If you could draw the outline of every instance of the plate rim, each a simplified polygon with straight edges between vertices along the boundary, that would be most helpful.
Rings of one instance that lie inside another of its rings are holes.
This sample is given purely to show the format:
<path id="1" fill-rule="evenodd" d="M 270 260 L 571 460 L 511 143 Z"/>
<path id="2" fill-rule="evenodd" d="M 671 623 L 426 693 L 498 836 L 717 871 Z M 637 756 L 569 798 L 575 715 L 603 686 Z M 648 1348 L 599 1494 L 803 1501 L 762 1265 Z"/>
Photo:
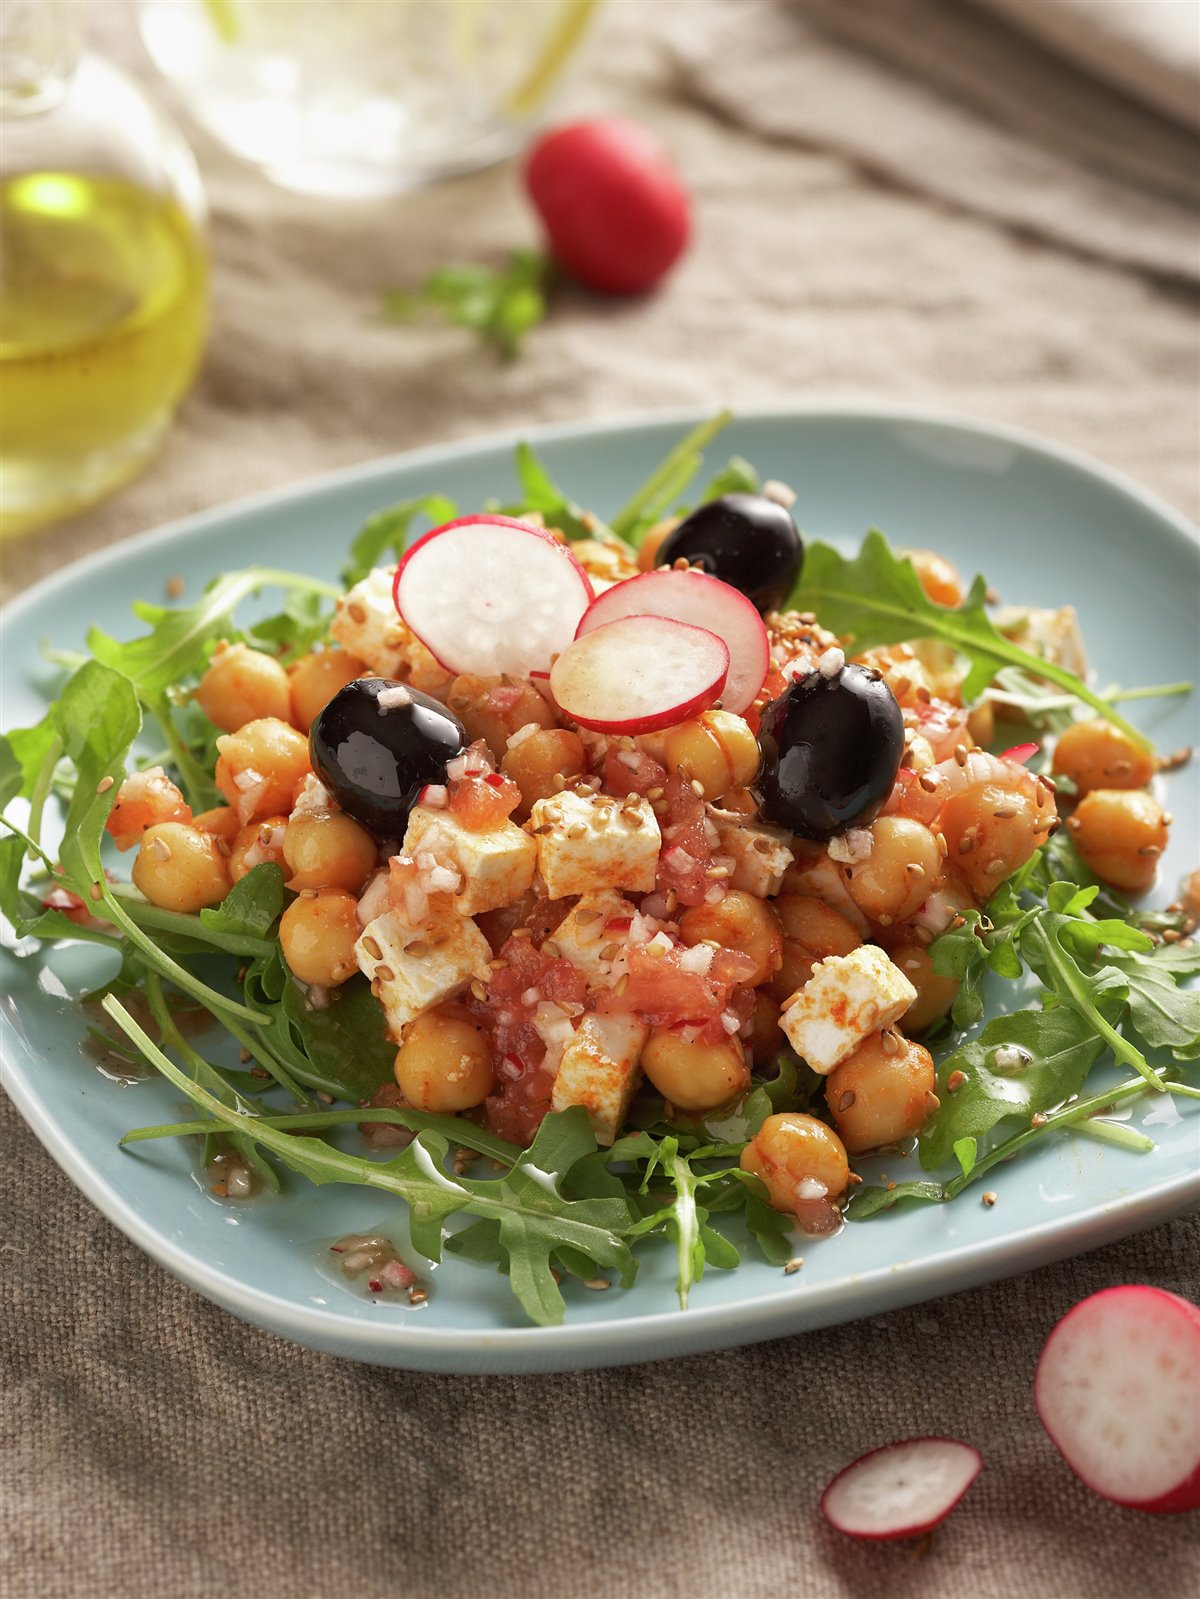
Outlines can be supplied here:
<path id="1" fill-rule="evenodd" d="M 540 1369 L 621 1363 L 647 1357 L 635 1345 L 666 1335 L 669 1356 L 775 1337 L 822 1324 L 825 1310 L 850 1304 L 852 1316 L 951 1293 L 1072 1254 L 1200 1204 L 1200 1171 L 1178 1173 L 1065 1219 L 1052 1218 L 984 1243 L 966 1242 L 930 1258 L 908 1258 L 828 1283 L 741 1297 L 717 1305 L 647 1312 L 579 1325 L 423 1329 L 407 1322 L 365 1322 L 331 1307 L 306 1304 L 244 1281 L 171 1240 L 119 1194 L 103 1171 L 64 1135 L 11 1054 L 7 1037 L 0 1038 L 0 1080 L 35 1136 L 84 1197 L 151 1259 L 232 1313 L 318 1349 L 336 1340 L 355 1347 L 356 1359 L 389 1356 L 410 1367 L 466 1369 L 465 1356 L 477 1355 L 483 1369 L 499 1372 L 532 1369 L 521 1358 L 533 1355 Z M 713 413 L 694 406 L 608 418 L 508 428 L 372 458 L 248 495 L 157 525 L 50 573 L 0 606 L 0 622 L 8 624 L 43 605 L 59 588 L 152 548 L 170 547 L 236 515 L 265 511 L 325 492 L 487 451 L 510 449 L 521 440 L 536 444 L 637 432 L 651 426 L 693 426 Z M 1155 492 L 1084 452 L 1019 427 L 921 405 L 811 400 L 790 405 L 738 408 L 734 422 L 861 421 L 886 426 L 917 424 L 972 438 L 1012 445 L 1089 477 L 1141 507 L 1193 552 L 1200 548 L 1200 527 Z M 942 1291 L 927 1297 L 922 1290 L 934 1281 Z"/>

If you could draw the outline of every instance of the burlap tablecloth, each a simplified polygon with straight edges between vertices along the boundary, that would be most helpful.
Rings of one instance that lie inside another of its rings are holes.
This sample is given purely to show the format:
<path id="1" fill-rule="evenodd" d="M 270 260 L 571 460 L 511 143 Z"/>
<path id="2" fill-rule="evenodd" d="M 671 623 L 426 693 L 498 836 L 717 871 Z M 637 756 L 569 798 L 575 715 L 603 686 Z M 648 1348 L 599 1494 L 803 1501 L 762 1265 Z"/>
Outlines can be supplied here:
<path id="1" fill-rule="evenodd" d="M 1036 1423 L 1029 1387 L 1040 1341 L 1071 1302 L 1107 1284 L 1141 1278 L 1199 1298 L 1200 1225 L 1188 1219 L 1026 1277 L 863 1323 L 740 1351 L 577 1376 L 461 1379 L 388 1372 L 308 1353 L 244 1326 L 173 1281 L 113 1231 L 50 1162 L 4 1101 L 5 1226 L 0 1262 L 5 1442 L 0 1465 L 8 1593 L 15 1599 L 166 1599 L 254 1594 L 273 1599 L 499 1594 L 544 1599 L 918 1595 L 1115 1599 L 1196 1591 L 1195 1526 L 1108 1508 L 1069 1476 Z M 1193 514 L 1199 505 L 1195 299 L 1161 255 L 1187 238 L 1171 218 L 1133 254 L 1103 247 L 1115 219 L 1096 215 L 1098 171 L 1110 209 L 1124 174 L 1076 149 L 1083 244 L 990 204 L 986 176 L 956 194 L 918 166 L 902 177 L 837 135 L 754 105 L 755 60 L 696 55 L 707 30 L 729 28 L 730 4 L 617 5 L 575 103 L 630 111 L 655 124 L 674 149 L 697 195 L 697 245 L 660 297 L 609 306 L 568 294 L 517 364 L 501 369 L 453 331 L 381 328 L 372 313 L 381 286 L 413 282 L 448 257 L 486 257 L 533 236 L 511 172 L 503 169 L 380 206 L 338 208 L 279 194 L 197 136 L 214 212 L 215 324 L 205 373 L 159 461 L 110 504 L 4 552 L 8 589 L 163 519 L 353 460 L 499 426 L 681 405 L 760 404 L 824 395 L 921 401 L 1037 428 L 1125 468 Z M 986 1454 L 985 1474 L 928 1554 L 855 1545 L 822 1528 L 814 1506 L 835 1466 L 874 1444 L 925 1431 L 973 1439 Z M 942 101 L 948 143 L 1020 139 L 1025 172 L 1052 157 L 1057 185 L 1069 170 L 1032 125 L 1002 128 L 950 94 Z M 1148 226 L 1150 195 L 1125 187 L 1130 230 Z M 938 89 L 893 78 L 888 93 L 919 97 L 924 118 Z M 119 52 L 138 61 L 112 6 L 100 18 Z M 1095 92 L 1066 67 L 1041 64 L 1070 94 Z M 850 94 L 864 62 L 846 58 Z"/>

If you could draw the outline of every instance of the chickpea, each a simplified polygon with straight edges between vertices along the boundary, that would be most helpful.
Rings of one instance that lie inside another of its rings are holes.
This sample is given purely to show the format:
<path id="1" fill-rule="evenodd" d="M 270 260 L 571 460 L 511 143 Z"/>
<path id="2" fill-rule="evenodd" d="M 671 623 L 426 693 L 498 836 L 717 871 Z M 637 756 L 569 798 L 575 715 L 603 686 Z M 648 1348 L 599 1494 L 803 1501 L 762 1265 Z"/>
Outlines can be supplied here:
<path id="1" fill-rule="evenodd" d="M 840 912 L 823 900 L 804 893 L 784 893 L 775 900 L 774 907 L 786 939 L 793 940 L 815 956 L 822 957 L 833 954 L 847 955 L 860 946 L 863 940 L 857 928 Z"/>
<path id="2" fill-rule="evenodd" d="M 744 719 L 729 712 L 711 710 L 666 730 L 663 737 L 663 760 L 668 769 L 702 785 L 706 799 L 717 799 L 731 789 L 742 788 L 752 783 L 758 772 L 760 757 L 757 741 Z"/>
<path id="3" fill-rule="evenodd" d="M 217 739 L 219 755 L 214 776 L 217 788 L 235 809 L 242 824 L 278 813 L 290 813 L 297 789 L 310 771 L 308 742 L 304 735 L 281 719 L 267 718 L 249 722 L 235 732 Z"/>
<path id="4" fill-rule="evenodd" d="M 283 956 L 294 975 L 304 983 L 328 987 L 343 983 L 358 969 L 354 949 L 359 933 L 355 897 L 342 889 L 330 889 L 321 892 L 305 891 L 285 911 L 280 921 L 279 936 Z"/>
<path id="5" fill-rule="evenodd" d="M 797 1205 L 816 1198 L 838 1199 L 849 1183 L 849 1167 L 846 1150 L 836 1133 L 818 1119 L 802 1113 L 786 1112 L 771 1115 L 742 1151 L 739 1163 L 742 1169 L 760 1178 L 766 1185 L 771 1206 L 784 1213 L 795 1213 Z M 811 1184 L 812 1192 L 800 1191 Z"/>
<path id="6" fill-rule="evenodd" d="M 975 897 L 982 901 L 1026 861 L 1047 835 L 1054 812 L 1052 801 L 1041 802 L 1022 789 L 1005 787 L 981 782 L 949 798 L 938 818 L 948 847 L 948 858 L 963 876 Z"/>
<path id="7" fill-rule="evenodd" d="M 195 691 L 195 699 L 211 722 L 228 734 L 248 724 L 267 717 L 287 721 L 291 713 L 291 694 L 286 672 L 272 656 L 239 644 L 219 644 Z"/>
<path id="8" fill-rule="evenodd" d="M 785 938 L 783 942 L 780 967 L 765 989 L 778 1008 L 783 1007 L 793 994 L 805 985 L 811 977 L 813 969 L 822 956 L 815 954 L 797 941 Z"/>
<path id="9" fill-rule="evenodd" d="M 937 1081 L 932 1057 L 926 1049 L 889 1030 L 869 1037 L 825 1079 L 825 1098 L 847 1152 L 852 1154 L 895 1143 L 918 1132 L 937 1102 L 931 1097 Z"/>
<path id="10" fill-rule="evenodd" d="M 302 656 L 288 669 L 291 705 L 290 719 L 295 727 L 307 733 L 319 713 L 342 688 L 355 679 L 369 674 L 366 664 L 342 648 L 328 648 Z"/>
<path id="11" fill-rule="evenodd" d="M 491 1092 L 494 1074 L 491 1049 L 485 1028 L 459 1005 L 452 1002 L 435 1007 L 414 1019 L 406 1028 L 394 1064 L 395 1079 L 408 1103 L 417 1109 L 452 1114 L 476 1106 Z"/>
<path id="12" fill-rule="evenodd" d="M 779 1024 L 779 1004 L 766 990 L 760 990 L 756 995 L 756 1001 L 749 1044 L 752 1059 L 755 1065 L 766 1065 L 775 1059 L 785 1045 L 785 1038 Z"/>
<path id="13" fill-rule="evenodd" d="M 699 1040 L 688 1042 L 677 1032 L 669 1028 L 654 1028 L 643 1049 L 641 1063 L 645 1074 L 655 1088 L 676 1108 L 686 1113 L 708 1112 L 724 1105 L 742 1093 L 749 1083 L 749 1071 L 741 1042 L 735 1036 L 712 1045 Z"/>
<path id="14" fill-rule="evenodd" d="M 542 694 L 529 682 L 517 684 L 498 677 L 480 677 L 468 674 L 457 676 L 450 687 L 447 702 L 463 723 L 470 740 L 483 740 L 497 759 L 502 756 L 513 733 L 531 723 L 543 728 L 552 728 L 558 723 L 555 711 Z"/>
<path id="15" fill-rule="evenodd" d="M 558 728 L 544 728 L 509 746 L 501 761 L 501 771 L 516 783 L 522 793 L 522 806 L 518 814 L 526 817 L 537 800 L 550 798 L 564 784 L 556 781 L 558 777 L 566 781 L 584 774 L 589 766 L 582 741 L 575 732 Z"/>
<path id="16" fill-rule="evenodd" d="M 237 834 L 241 829 L 241 824 L 235 810 L 229 806 L 216 806 L 193 817 L 193 825 L 232 846 Z"/>
<path id="17" fill-rule="evenodd" d="M 686 911 L 680 922 L 680 935 L 686 945 L 692 946 L 708 940 L 750 956 L 755 962 L 755 970 L 745 981 L 752 986 L 758 986 L 773 977 L 781 962 L 783 938 L 778 918 L 769 904 L 742 890 L 731 890 L 716 904 L 703 903 Z"/>
<path id="18" fill-rule="evenodd" d="M 632 553 L 627 546 L 605 540 L 583 539 L 574 541 L 570 546 L 572 553 L 589 576 L 610 584 L 638 575 L 638 567 Z"/>
<path id="19" fill-rule="evenodd" d="M 1168 822 L 1160 804 L 1150 793 L 1140 790 L 1094 789 L 1083 798 L 1068 822 L 1068 828 L 1084 864 L 1102 880 L 1127 893 L 1142 893 L 1154 883 L 1158 860 L 1168 844 Z"/>
<path id="20" fill-rule="evenodd" d="M 1193 917 L 1200 917 L 1200 869 L 1195 869 L 1184 880 L 1181 887 L 1181 900 L 1186 914 Z"/>
<path id="21" fill-rule="evenodd" d="M 645 534 L 638 552 L 637 565 L 644 572 L 653 570 L 657 563 L 656 559 L 660 548 L 667 538 L 679 524 L 680 517 L 667 517 L 651 526 Z"/>
<path id="22" fill-rule="evenodd" d="M 1073 723 L 1059 737 L 1053 758 L 1052 771 L 1069 778 L 1075 785 L 1080 798 L 1097 789 L 1120 790 L 1145 788 L 1154 774 L 1155 768 L 1153 757 L 1117 728 L 1099 718 Z"/>
<path id="23" fill-rule="evenodd" d="M 250 823 L 235 834 L 228 858 L 231 879 L 237 883 L 256 866 L 263 864 L 283 865 L 283 845 L 288 819 L 285 815 L 278 815 Z"/>
<path id="24" fill-rule="evenodd" d="M 936 973 L 926 947 L 916 942 L 907 942 L 894 947 L 890 952 L 891 961 L 906 975 L 917 991 L 917 997 L 904 1015 L 903 1024 L 908 1033 L 921 1033 L 948 1012 L 958 991 L 959 981 Z"/>
<path id="25" fill-rule="evenodd" d="M 187 913 L 218 904 L 226 895 L 231 885 L 229 870 L 218 839 L 185 823 L 169 822 L 155 825 L 145 831 L 132 870 L 133 882 L 149 902 L 163 909 Z"/>
<path id="26" fill-rule="evenodd" d="M 288 887 L 297 890 L 317 888 L 341 888 L 357 894 L 376 865 L 377 851 L 374 839 L 360 824 L 341 812 L 300 812 L 288 821 L 282 843 L 282 857 L 289 874 Z"/>
<path id="27" fill-rule="evenodd" d="M 929 549 L 911 549 L 904 552 L 911 561 L 917 576 L 927 597 L 936 604 L 954 609 L 962 604 L 964 596 L 962 581 L 955 567 L 947 559 Z"/>
<path id="28" fill-rule="evenodd" d="M 855 902 L 866 915 L 886 926 L 910 917 L 938 885 L 941 874 L 942 859 L 937 841 L 932 831 L 920 822 L 901 816 L 886 816 L 871 825 L 872 851 L 865 859 L 843 868 L 848 888 Z"/>
<path id="29" fill-rule="evenodd" d="M 984 748 L 991 744 L 995 736 L 996 717 L 994 703 L 990 700 L 985 699 L 978 702 L 969 712 L 967 722 L 967 731 L 972 741 L 977 745 Z"/>

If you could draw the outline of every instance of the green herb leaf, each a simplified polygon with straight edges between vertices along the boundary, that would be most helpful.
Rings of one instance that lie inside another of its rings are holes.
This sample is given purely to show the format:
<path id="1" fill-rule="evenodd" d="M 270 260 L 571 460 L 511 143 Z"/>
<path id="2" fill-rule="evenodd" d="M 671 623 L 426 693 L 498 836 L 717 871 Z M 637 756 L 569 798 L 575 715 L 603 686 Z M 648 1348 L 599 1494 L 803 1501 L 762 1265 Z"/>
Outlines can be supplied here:
<path id="1" fill-rule="evenodd" d="M 857 1189 L 846 1205 L 844 1213 L 849 1221 L 865 1220 L 892 1208 L 904 1199 L 937 1203 L 944 1202 L 948 1196 L 943 1184 L 927 1180 L 910 1180 L 896 1183 L 890 1187 L 868 1186 Z"/>
<path id="2" fill-rule="evenodd" d="M 826 543 L 809 542 L 802 575 L 788 602 L 789 607 L 817 611 L 824 626 L 853 641 L 854 651 L 919 638 L 940 639 L 965 656 L 970 667 L 961 689 L 968 704 L 982 693 L 1002 666 L 1015 666 L 1061 687 L 1122 729 L 1141 747 L 1150 748 L 1149 740 L 1072 673 L 1020 648 L 1000 633 L 985 612 L 986 580 L 977 576 L 960 608 L 946 608 L 928 599 L 909 558 L 895 555 L 883 534 L 876 530 L 869 531 L 856 557 L 848 558 Z"/>
<path id="3" fill-rule="evenodd" d="M 1172 961 L 1170 957 L 1171 946 L 1163 946 L 1162 952 L 1141 956 L 1131 953 L 1110 956 L 1110 965 L 1121 973 L 1127 985 L 1131 1027 L 1148 1047 L 1170 1049 L 1180 1061 L 1189 1061 L 1200 1057 L 1200 990 L 1178 987 L 1179 976 L 1192 975 L 1200 968 L 1199 950 L 1181 951 L 1182 960 Z"/>
<path id="4" fill-rule="evenodd" d="M 953 1151 L 963 1175 L 969 1175 L 974 1166 L 977 1152 L 977 1139 L 971 1135 L 954 1140 Z"/>
<path id="5" fill-rule="evenodd" d="M 505 265 L 500 270 L 477 264 L 449 264 L 434 272 L 416 293 L 392 290 L 384 294 L 383 310 L 393 321 L 408 322 L 424 310 L 443 315 L 451 324 L 473 330 L 505 362 L 517 357 L 524 338 L 546 315 L 546 291 L 551 273 L 551 260 L 545 253 L 527 249 L 512 250 Z"/>
<path id="6" fill-rule="evenodd" d="M 86 663 L 68 680 L 54 709 L 55 723 L 66 754 L 75 767 L 76 783 L 67 814 L 59 855 L 66 873 L 78 893 L 85 896 L 91 883 L 104 880 L 100 849 L 104 828 L 126 770 L 130 748 L 142 725 L 141 709 L 132 686 L 122 675 L 94 661 Z M 98 792 L 103 779 L 111 780 L 104 792 Z"/>
<path id="7" fill-rule="evenodd" d="M 252 868 L 231 889 L 219 906 L 200 910 L 199 918 L 204 927 L 216 932 L 257 937 L 265 935 L 283 910 L 284 884 L 282 869 L 274 862 L 264 862 Z"/>
<path id="8" fill-rule="evenodd" d="M 431 528 L 454 519 L 457 513 L 456 503 L 441 494 L 431 494 L 404 501 L 377 513 L 368 519 L 351 545 L 348 559 L 340 573 L 342 584 L 348 589 L 361 581 L 373 569 L 386 563 L 388 559 L 398 560 L 405 548 L 413 521 L 419 516 L 426 517 Z"/>
<path id="9" fill-rule="evenodd" d="M 698 504 L 703 504 L 732 493 L 755 494 L 760 489 L 760 476 L 756 468 L 744 458 L 736 455 L 714 474 L 702 492 Z"/>
<path id="10" fill-rule="evenodd" d="M 613 532 L 635 548 L 639 547 L 647 532 L 682 495 L 703 465 L 703 451 L 711 441 L 732 419 L 732 412 L 723 411 L 715 417 L 691 430 L 668 454 L 610 522 Z"/>
<path id="11" fill-rule="evenodd" d="M 503 513 L 519 517 L 532 512 L 540 513 L 546 526 L 556 528 L 569 540 L 595 539 L 606 542 L 616 540 L 616 535 L 594 514 L 586 511 L 555 482 L 530 445 L 522 441 L 516 446 L 515 467 L 522 497 L 519 502 L 501 508 Z"/>

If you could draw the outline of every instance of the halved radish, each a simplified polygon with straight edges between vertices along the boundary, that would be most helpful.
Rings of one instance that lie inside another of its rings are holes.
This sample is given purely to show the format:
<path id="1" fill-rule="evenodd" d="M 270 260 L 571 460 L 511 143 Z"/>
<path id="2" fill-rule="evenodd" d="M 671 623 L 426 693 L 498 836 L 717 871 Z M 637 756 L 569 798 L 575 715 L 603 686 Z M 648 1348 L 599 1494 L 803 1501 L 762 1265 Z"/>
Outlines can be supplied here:
<path id="1" fill-rule="evenodd" d="M 448 671 L 491 676 L 507 673 L 522 676 L 549 665 L 552 656 L 566 647 L 594 596 L 589 577 L 567 547 L 541 528 L 508 517 L 482 514 L 460 518 L 424 534 L 406 553 L 397 570 L 393 590 L 395 605 L 404 622 Z"/>
<path id="2" fill-rule="evenodd" d="M 597 597 L 579 623 L 579 636 L 624 616 L 645 615 L 659 616 L 701 627 L 723 639 L 730 653 L 730 666 L 722 701 L 724 708 L 739 715 L 751 705 L 765 681 L 770 662 L 768 637 L 759 612 L 746 596 L 716 577 L 700 571 L 661 568 L 618 583 Z"/>
<path id="3" fill-rule="evenodd" d="M 913 1537 L 925 1534 L 942 1521 L 958 1503 L 982 1469 L 982 1459 L 975 1447 L 949 1438 L 927 1437 L 898 1442 L 867 1453 L 840 1471 L 826 1487 L 820 1501 L 821 1514 L 838 1530 L 859 1538 L 880 1541 Z"/>
<path id="4" fill-rule="evenodd" d="M 617 619 L 578 638 L 565 649 L 551 669 L 550 686 L 555 702 L 568 717 L 594 731 L 636 734 L 674 725 L 710 707 L 721 696 L 729 668 L 729 650 L 721 639 L 701 628 L 657 616 L 639 615 Z"/>
<path id="5" fill-rule="evenodd" d="M 1090 1489 L 1118 1504 L 1148 1512 L 1171 1513 L 1200 1508 L 1200 1309 L 1175 1295 L 1148 1285 L 1124 1285 L 1100 1291 L 1077 1304 L 1054 1328 L 1044 1346 L 1035 1377 L 1034 1398 L 1041 1422 L 1071 1469 Z"/>

